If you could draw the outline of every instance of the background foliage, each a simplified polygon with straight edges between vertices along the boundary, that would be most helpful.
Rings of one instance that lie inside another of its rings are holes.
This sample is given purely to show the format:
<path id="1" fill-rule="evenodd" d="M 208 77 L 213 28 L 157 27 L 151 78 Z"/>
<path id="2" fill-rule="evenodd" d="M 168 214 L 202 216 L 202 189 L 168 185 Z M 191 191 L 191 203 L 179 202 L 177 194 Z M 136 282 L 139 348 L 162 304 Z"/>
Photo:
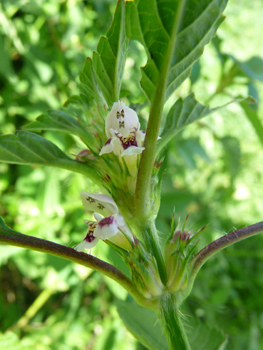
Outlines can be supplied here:
<path id="1" fill-rule="evenodd" d="M 231 0 L 226 11 L 227 18 L 219 30 L 216 38 L 206 48 L 204 54 L 194 68 L 191 76 L 168 102 L 167 107 L 178 97 L 185 97 L 192 88 L 198 100 L 215 107 L 237 97 L 251 95 L 259 101 L 254 106 L 234 104 L 188 127 L 169 143 L 162 154 L 165 158 L 162 166 L 165 171 L 162 192 L 162 202 L 158 219 L 158 229 L 168 233 L 173 207 L 178 218 L 190 213 L 189 230 L 195 230 L 209 223 L 202 237 L 201 246 L 231 230 L 262 220 L 263 142 L 262 116 L 263 86 L 262 35 L 261 22 L 263 11 L 263 0 Z M 25 349 L 31 346 L 38 350 L 57 349 L 61 350 L 142 349 L 141 345 L 126 331 L 118 315 L 115 304 L 116 298 L 126 300 L 127 294 L 117 284 L 90 270 L 51 256 L 13 247 L 0 246 L 0 331 L 13 330 L 0 336 L 0 348 Z M 116 4 L 116 0 L 65 1 L 61 0 L 27 2 L 2 0 L 0 7 L 0 133 L 13 133 L 48 109 L 60 109 L 69 96 L 80 92 L 77 76 L 81 71 L 87 56 L 91 56 L 101 35 L 107 33 Z M 189 325 L 195 317 L 204 322 L 215 325 L 229 335 L 228 349 L 263 349 L 263 302 L 262 297 L 263 237 L 260 235 L 229 248 L 207 263 L 198 275 L 192 294 L 184 306 Z M 80 190 L 95 191 L 96 187 L 82 176 L 58 169 L 0 164 L 0 214 L 9 226 L 18 231 L 74 247 L 82 238 L 85 232 L 84 213 L 79 196 Z M 139 87 L 140 72 L 139 67 L 145 64 L 146 57 L 139 43 L 131 41 L 124 79 L 124 86 L 130 93 L 126 99 L 140 114 L 142 127 L 146 124 L 147 114 L 146 99 Z M 45 132 L 45 136 L 65 151 L 75 154 L 77 140 L 65 134 Z M 101 241 L 94 254 L 123 268 L 115 253 Z M 69 113 L 79 113 L 72 109 Z"/>

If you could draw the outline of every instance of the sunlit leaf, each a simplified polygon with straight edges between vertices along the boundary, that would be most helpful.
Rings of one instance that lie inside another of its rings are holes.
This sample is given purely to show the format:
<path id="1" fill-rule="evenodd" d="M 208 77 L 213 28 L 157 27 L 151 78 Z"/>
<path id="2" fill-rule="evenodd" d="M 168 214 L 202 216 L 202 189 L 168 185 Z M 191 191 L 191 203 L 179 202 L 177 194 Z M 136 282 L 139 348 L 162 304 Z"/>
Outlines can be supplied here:
<path id="1" fill-rule="evenodd" d="M 158 321 L 157 315 L 154 311 L 142 307 L 133 302 L 126 301 L 122 301 L 118 300 L 117 303 L 118 312 L 128 330 L 149 350 L 168 350 L 168 346 L 160 325 Z"/>
<path id="2" fill-rule="evenodd" d="M 222 108 L 226 107 L 230 103 L 242 101 L 246 104 L 255 101 L 251 98 L 243 99 L 238 99 L 231 101 L 225 105 L 210 109 L 209 105 L 203 105 L 195 99 L 195 95 L 192 93 L 184 99 L 179 98 L 171 108 L 167 116 L 165 126 L 161 138 L 158 142 L 157 147 L 157 155 L 161 151 L 164 146 L 180 131 L 186 126 Z"/>
<path id="3" fill-rule="evenodd" d="M 16 164 L 39 165 L 58 167 L 63 168 L 84 174 L 93 179 L 97 179 L 97 174 L 94 168 L 91 167 L 86 164 L 72 160 L 61 151 L 56 145 L 44 138 L 36 134 L 26 131 L 20 131 L 15 135 L 4 135 L 0 136 L 0 161 L 7 163 Z"/>
<path id="4" fill-rule="evenodd" d="M 117 6 L 113 21 L 111 26 L 105 37 L 101 37 L 97 48 L 97 52 L 94 52 L 93 59 L 93 66 L 97 82 L 109 106 L 114 102 L 118 100 L 120 92 L 123 72 L 125 67 L 127 44 L 128 44 L 125 29 L 125 4 L 123 0 L 119 0 Z"/>
<path id="5" fill-rule="evenodd" d="M 140 0 L 136 0 L 127 4 L 127 33 L 129 38 L 140 41 L 146 49 L 148 60 L 146 66 L 142 68 L 142 76 L 141 85 L 146 95 L 150 101 L 154 99 L 154 94 L 165 86 L 167 99 L 190 74 L 192 65 L 202 53 L 205 46 L 215 34 L 216 30 L 223 20 L 222 13 L 227 3 L 227 0 L 200 0 L 172 1 L 152 0 L 146 1 Z"/>

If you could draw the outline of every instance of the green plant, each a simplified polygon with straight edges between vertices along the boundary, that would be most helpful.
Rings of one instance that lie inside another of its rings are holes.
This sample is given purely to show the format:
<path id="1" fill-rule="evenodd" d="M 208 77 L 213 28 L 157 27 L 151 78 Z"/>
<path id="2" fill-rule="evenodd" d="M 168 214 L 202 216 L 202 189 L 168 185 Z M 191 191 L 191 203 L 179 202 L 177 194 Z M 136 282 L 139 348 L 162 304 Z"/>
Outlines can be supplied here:
<path id="1" fill-rule="evenodd" d="M 83 94 L 73 96 L 66 102 L 66 106 L 77 105 L 83 112 L 75 118 L 63 111 L 52 110 L 48 115 L 42 115 L 34 122 L 26 126 L 16 135 L 4 135 L 0 137 L 1 162 L 38 166 L 43 165 L 65 169 L 84 175 L 95 183 L 105 195 L 82 192 L 82 201 L 86 209 L 95 212 L 95 221 L 87 220 L 88 229 L 83 241 L 77 246 L 77 250 L 93 247 L 101 238 L 122 257 L 130 271 L 130 278 L 115 267 L 88 254 L 47 241 L 17 233 L 2 222 L 1 231 L 1 242 L 48 253 L 94 269 L 113 279 L 126 289 L 141 306 L 157 311 L 170 349 L 191 349 L 184 330 L 179 309 L 183 301 L 190 293 L 197 273 L 205 261 L 216 252 L 235 242 L 262 231 L 262 222 L 233 232 L 208 245 L 198 252 L 196 239 L 203 229 L 191 234 L 186 228 L 187 221 L 177 227 L 173 216 L 170 232 L 166 234 L 165 247 L 161 246 L 155 223 L 161 200 L 162 162 L 161 155 L 166 145 L 187 125 L 215 111 L 197 102 L 193 94 L 174 102 L 167 114 L 163 112 L 165 104 L 173 99 L 173 94 L 190 74 L 193 65 L 202 53 L 204 47 L 212 38 L 223 19 L 222 14 L 227 2 L 219 1 L 174 1 L 170 2 L 150 1 L 118 2 L 113 22 L 105 38 L 101 38 L 92 59 L 87 59 L 80 78 Z M 141 130 L 136 112 L 118 100 L 128 92 L 121 85 L 128 43 L 132 39 L 142 43 L 149 59 L 142 71 L 141 86 L 148 100 L 149 116 L 145 137 Z M 32 132 L 42 130 L 62 131 L 77 136 L 85 146 L 70 158 L 50 141 Z M 141 341 L 150 348 L 156 348 L 154 343 L 142 337 Z M 164 126 L 160 141 L 158 139 L 161 122 Z M 230 78 L 228 84 L 219 87 L 220 92 L 233 82 Z M 219 337 L 217 349 L 226 341 Z M 137 334 L 133 327 L 129 325 L 126 317 L 126 322 L 133 333 Z M 242 100 L 243 108 L 251 99 Z"/>

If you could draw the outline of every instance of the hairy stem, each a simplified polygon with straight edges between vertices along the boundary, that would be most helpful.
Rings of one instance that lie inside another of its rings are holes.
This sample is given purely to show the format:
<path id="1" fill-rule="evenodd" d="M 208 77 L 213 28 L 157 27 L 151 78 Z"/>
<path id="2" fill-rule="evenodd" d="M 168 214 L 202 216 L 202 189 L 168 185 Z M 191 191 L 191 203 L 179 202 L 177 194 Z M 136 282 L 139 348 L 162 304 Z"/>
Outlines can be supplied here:
<path id="1" fill-rule="evenodd" d="M 0 243 L 6 244 L 23 248 L 27 248 L 44 253 L 47 253 L 79 264 L 97 271 L 112 279 L 118 283 L 130 293 L 137 303 L 145 307 L 154 309 L 156 306 L 152 301 L 144 298 L 139 292 L 131 280 L 117 268 L 91 255 L 77 251 L 71 248 L 67 247 L 45 240 L 19 233 L 14 233 L 15 231 L 10 232 L 9 228 L 0 227 Z M 4 231 L 8 233 L 1 233 Z"/>
<path id="2" fill-rule="evenodd" d="M 263 231 L 263 221 L 238 230 L 236 230 L 214 241 L 205 247 L 200 251 L 196 254 L 192 261 L 193 261 L 193 276 L 195 277 L 197 273 L 202 266 L 211 256 L 220 251 L 233 244 L 249 237 L 257 234 Z"/>
<path id="3" fill-rule="evenodd" d="M 176 296 L 168 293 L 163 295 L 159 299 L 159 318 L 165 334 L 168 344 L 169 350 L 191 350 L 191 348 L 186 335 L 182 321 L 182 316 L 178 307 L 178 303 L 176 301 Z"/>
<path id="4" fill-rule="evenodd" d="M 162 115 L 166 89 L 166 82 L 173 52 L 174 44 L 179 26 L 185 0 L 180 0 L 170 42 L 164 60 L 162 68 L 159 74 L 159 81 L 157 85 L 151 105 L 145 140 L 145 149 L 142 154 L 139 167 L 136 187 L 135 200 L 135 206 L 136 216 L 140 217 L 144 220 L 149 217 L 151 204 L 150 202 L 150 198 L 151 176 L 155 158 L 156 146 Z"/>

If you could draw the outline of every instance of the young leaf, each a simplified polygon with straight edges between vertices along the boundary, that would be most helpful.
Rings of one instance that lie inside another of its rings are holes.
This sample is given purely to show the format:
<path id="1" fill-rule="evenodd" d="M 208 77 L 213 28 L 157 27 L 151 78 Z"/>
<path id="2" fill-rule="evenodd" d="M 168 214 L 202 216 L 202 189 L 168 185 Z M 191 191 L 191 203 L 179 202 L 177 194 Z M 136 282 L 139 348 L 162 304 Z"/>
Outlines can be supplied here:
<path id="1" fill-rule="evenodd" d="M 172 1 L 154 0 L 144 1 L 136 0 L 127 4 L 127 34 L 130 39 L 134 39 L 140 41 L 145 48 L 147 53 L 148 59 L 146 66 L 142 68 L 142 76 L 141 85 L 146 95 L 151 102 L 154 98 L 156 91 L 158 91 L 159 98 L 162 98 L 163 91 L 160 92 L 160 88 L 166 90 L 165 98 L 167 99 L 182 83 L 190 74 L 192 65 L 202 53 L 205 45 L 211 40 L 223 19 L 222 13 L 226 6 L 228 0 L 182 0 Z"/>
<path id="2" fill-rule="evenodd" d="M 149 309 L 144 308 L 133 302 L 117 300 L 117 306 L 118 312 L 128 330 L 132 333 L 135 338 L 144 345 L 147 349 L 152 350 L 168 350 L 168 346 L 160 325 L 158 321 L 157 314 L 153 311 Z"/>
<path id="3" fill-rule="evenodd" d="M 71 159 L 64 154 L 56 145 L 44 138 L 36 134 L 26 131 L 20 131 L 15 135 L 0 135 L 0 161 L 7 163 L 17 164 L 38 165 L 52 166 L 66 169 L 84 174 L 97 183 L 98 181 L 98 175 L 95 169 L 88 165 Z"/>
<path id="4" fill-rule="evenodd" d="M 80 76 L 80 80 L 84 86 L 89 95 L 93 97 L 96 102 L 100 107 L 103 103 L 101 93 L 109 106 L 110 106 L 119 99 L 122 77 L 125 65 L 127 45 L 128 43 L 125 30 L 125 5 L 124 0 L 119 0 L 117 6 L 113 21 L 111 26 L 105 37 L 101 37 L 97 49 L 98 52 L 94 52 L 92 61 L 89 57 L 86 61 L 83 72 Z"/>
<path id="5" fill-rule="evenodd" d="M 119 99 L 123 72 L 125 66 L 127 45 L 128 43 L 126 36 L 125 27 L 125 4 L 123 0 L 119 0 L 117 5 L 116 10 L 112 24 L 105 37 L 101 37 L 97 49 L 98 52 L 94 52 L 93 57 L 93 66 L 97 82 L 109 106 L 110 106 Z"/>
<path id="6" fill-rule="evenodd" d="M 23 127 L 24 130 L 32 131 L 43 130 L 50 130 L 61 131 L 78 136 L 82 133 L 83 129 L 79 122 L 64 112 L 57 110 L 51 110 L 48 115 L 41 115 L 33 122 Z"/>
<path id="7" fill-rule="evenodd" d="M 30 131 L 51 130 L 56 131 L 60 131 L 75 135 L 81 138 L 86 145 L 89 146 L 91 142 L 91 137 L 82 124 L 66 113 L 62 111 L 56 110 L 51 110 L 48 115 L 40 115 L 37 120 L 23 127 L 23 129 Z"/>
<path id="8" fill-rule="evenodd" d="M 168 114 L 162 136 L 157 145 L 157 153 L 158 155 L 165 145 L 180 131 L 186 126 L 220 109 L 225 107 L 229 104 L 235 102 L 243 101 L 245 105 L 254 101 L 252 98 L 243 99 L 238 99 L 231 101 L 225 105 L 210 109 L 209 105 L 204 106 L 195 99 L 194 93 L 192 93 L 183 100 L 180 97 L 171 108 Z"/>

